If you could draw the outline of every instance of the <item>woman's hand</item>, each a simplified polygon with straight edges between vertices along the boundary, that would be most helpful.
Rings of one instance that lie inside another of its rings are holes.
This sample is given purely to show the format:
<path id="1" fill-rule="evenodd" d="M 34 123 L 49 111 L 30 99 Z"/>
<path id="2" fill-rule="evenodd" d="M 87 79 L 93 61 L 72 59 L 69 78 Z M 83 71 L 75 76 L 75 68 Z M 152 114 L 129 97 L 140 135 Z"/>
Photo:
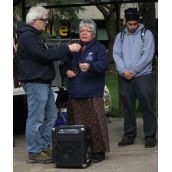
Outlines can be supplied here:
<path id="1" fill-rule="evenodd" d="M 67 70 L 66 73 L 66 74 L 68 78 L 72 78 L 76 76 L 76 73 L 75 72 L 71 70 Z"/>
<path id="2" fill-rule="evenodd" d="M 90 68 L 90 64 L 88 63 L 79 63 L 79 66 L 82 72 L 85 72 L 89 70 Z"/>

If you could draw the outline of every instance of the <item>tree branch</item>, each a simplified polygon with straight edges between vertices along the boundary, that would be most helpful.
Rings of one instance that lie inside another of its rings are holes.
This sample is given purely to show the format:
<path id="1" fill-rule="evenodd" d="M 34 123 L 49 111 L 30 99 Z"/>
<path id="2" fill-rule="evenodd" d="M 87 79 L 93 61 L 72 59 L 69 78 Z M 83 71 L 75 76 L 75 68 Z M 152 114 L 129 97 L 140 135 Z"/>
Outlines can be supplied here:
<path id="1" fill-rule="evenodd" d="M 98 5 L 96 6 L 102 14 L 103 14 L 104 18 L 108 18 L 112 15 L 116 8 L 115 9 L 115 5 L 111 4 L 113 5 L 108 6 L 110 5 Z"/>
<path id="2" fill-rule="evenodd" d="M 98 5 L 96 6 L 103 15 L 105 19 L 109 14 L 109 11 L 103 6 L 102 5 Z"/>

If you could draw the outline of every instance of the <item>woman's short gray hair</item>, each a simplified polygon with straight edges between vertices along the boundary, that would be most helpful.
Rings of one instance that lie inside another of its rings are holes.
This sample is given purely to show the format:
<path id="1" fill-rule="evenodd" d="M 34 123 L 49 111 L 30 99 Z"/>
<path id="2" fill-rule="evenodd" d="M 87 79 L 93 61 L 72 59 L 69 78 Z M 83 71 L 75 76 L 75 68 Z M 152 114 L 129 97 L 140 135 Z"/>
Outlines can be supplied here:
<path id="1" fill-rule="evenodd" d="M 41 6 L 33 6 L 35 7 L 31 7 L 29 10 L 29 11 L 26 16 L 26 23 L 28 24 L 32 24 L 33 20 L 38 19 L 47 18 L 48 16 L 48 10 L 45 8 Z"/>
<path id="2" fill-rule="evenodd" d="M 79 25 L 79 29 L 81 29 L 83 27 L 90 27 L 93 32 L 96 33 L 96 24 L 93 20 L 89 19 L 84 19 L 83 21 L 82 19 Z"/>

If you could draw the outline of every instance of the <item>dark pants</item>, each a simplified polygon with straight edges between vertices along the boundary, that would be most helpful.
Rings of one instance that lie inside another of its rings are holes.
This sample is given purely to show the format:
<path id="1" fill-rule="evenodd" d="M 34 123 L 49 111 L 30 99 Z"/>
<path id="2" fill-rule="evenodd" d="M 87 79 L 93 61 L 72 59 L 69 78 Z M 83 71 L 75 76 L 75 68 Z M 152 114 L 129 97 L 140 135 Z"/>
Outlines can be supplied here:
<path id="1" fill-rule="evenodd" d="M 136 115 L 135 117 L 136 109 L 136 101 L 138 98 L 139 106 L 143 116 L 144 128 L 144 139 L 150 138 L 155 139 L 156 135 L 157 122 L 156 118 L 154 114 L 155 87 L 155 83 L 152 74 L 149 74 L 135 78 L 131 80 L 127 80 L 123 77 L 119 77 L 119 86 L 120 90 L 119 90 L 124 110 L 124 137 L 128 137 L 133 140 L 135 139 L 137 131 L 136 124 Z"/>

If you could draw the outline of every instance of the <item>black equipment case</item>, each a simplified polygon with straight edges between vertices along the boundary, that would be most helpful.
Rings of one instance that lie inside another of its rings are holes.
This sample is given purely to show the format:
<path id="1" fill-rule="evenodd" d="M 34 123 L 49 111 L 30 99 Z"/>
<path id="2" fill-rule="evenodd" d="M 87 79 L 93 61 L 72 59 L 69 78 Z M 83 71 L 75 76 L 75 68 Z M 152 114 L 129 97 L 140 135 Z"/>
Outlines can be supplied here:
<path id="1" fill-rule="evenodd" d="M 90 127 L 83 125 L 63 125 L 65 126 L 61 126 L 52 129 L 53 139 L 53 160 L 55 163 L 57 168 L 58 167 L 72 167 L 85 168 L 91 164 L 92 162 L 91 143 L 91 131 Z"/>

